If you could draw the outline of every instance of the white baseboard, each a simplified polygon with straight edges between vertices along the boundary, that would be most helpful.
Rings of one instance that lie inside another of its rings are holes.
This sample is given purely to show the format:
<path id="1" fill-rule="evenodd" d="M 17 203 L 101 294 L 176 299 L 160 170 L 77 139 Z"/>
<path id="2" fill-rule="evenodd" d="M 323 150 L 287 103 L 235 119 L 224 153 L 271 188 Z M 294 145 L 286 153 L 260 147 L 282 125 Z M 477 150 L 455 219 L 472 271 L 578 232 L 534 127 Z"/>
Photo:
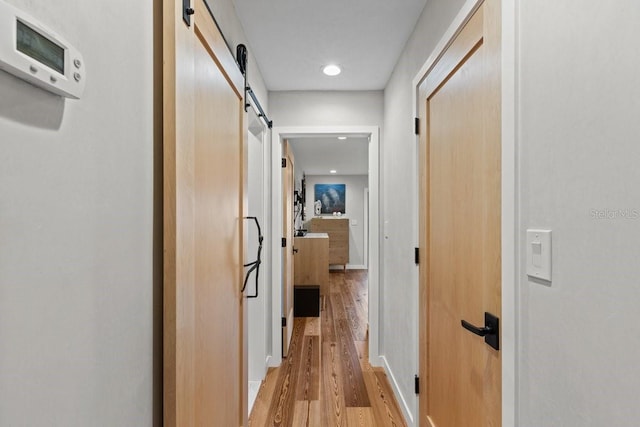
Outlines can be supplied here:
<path id="1" fill-rule="evenodd" d="M 416 426 L 416 422 L 415 418 L 410 409 L 404 396 L 400 390 L 398 384 L 385 356 L 380 356 L 381 362 L 387 376 L 390 380 L 393 391 L 402 411 L 408 426 Z"/>
<path id="2" fill-rule="evenodd" d="M 269 367 L 272 367 L 271 362 L 272 364 L 272 359 L 273 359 L 272 355 L 267 355 L 267 356 L 265 360 L 265 372 L 267 371 Z"/>
<path id="3" fill-rule="evenodd" d="M 261 381 L 249 381 L 248 390 L 248 415 L 250 415 L 261 385 Z"/>
<path id="4" fill-rule="evenodd" d="M 347 264 L 345 269 L 352 270 L 365 270 L 368 268 L 364 265 L 359 265 Z M 331 265 L 329 270 L 342 270 L 345 268 L 341 265 Z"/>

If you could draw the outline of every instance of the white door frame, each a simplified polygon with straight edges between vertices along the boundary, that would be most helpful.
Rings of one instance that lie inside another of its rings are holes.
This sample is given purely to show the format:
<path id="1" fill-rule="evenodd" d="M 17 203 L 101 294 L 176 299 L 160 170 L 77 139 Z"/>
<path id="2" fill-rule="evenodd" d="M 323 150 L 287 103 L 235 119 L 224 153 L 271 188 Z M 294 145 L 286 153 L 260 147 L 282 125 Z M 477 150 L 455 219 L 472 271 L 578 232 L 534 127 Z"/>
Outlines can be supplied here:
<path id="1" fill-rule="evenodd" d="M 516 7 L 513 2 L 501 1 L 501 33 L 502 41 L 501 46 L 502 64 L 501 71 L 502 85 L 501 114 L 502 126 L 502 157 L 501 226 L 502 296 L 501 342 L 502 362 L 502 426 L 507 427 L 514 427 L 518 425 L 517 374 L 517 358 L 518 354 L 517 335 L 519 324 L 517 310 L 519 298 L 517 289 L 519 238 L 517 231 L 517 216 L 518 190 L 516 106 L 517 92 L 516 83 L 516 52 L 517 20 Z M 413 80 L 413 99 L 414 117 L 418 117 L 419 111 L 418 99 L 419 85 L 484 0 L 467 0 Z M 416 328 L 416 343 L 419 339 L 419 328 Z M 418 182 L 418 174 L 415 170 L 415 182 Z"/>
<path id="2" fill-rule="evenodd" d="M 369 254 L 368 250 L 369 240 L 369 188 L 365 187 L 363 194 L 364 207 L 363 224 L 363 238 L 364 242 L 363 251 L 363 263 L 366 269 L 368 269 L 370 264 L 369 259 Z"/>
<path id="3" fill-rule="evenodd" d="M 248 331 L 248 342 L 246 347 L 248 363 L 249 402 L 247 407 L 249 416 L 260 384 L 266 376 L 271 350 L 271 340 L 267 338 L 271 332 L 270 291 L 268 285 L 270 281 L 270 254 L 271 248 L 263 247 L 261 255 L 262 261 L 259 269 L 258 290 L 258 298 L 246 300 Z M 257 147 L 252 148 L 250 139 L 247 146 L 249 158 L 252 149 L 256 150 L 255 156 L 260 156 L 262 173 L 258 180 L 254 181 L 255 185 L 254 189 L 260 192 L 261 209 L 257 212 L 251 205 L 252 195 L 251 180 L 249 180 L 247 197 L 248 203 L 248 215 L 257 215 L 264 240 L 268 242 L 271 217 L 270 180 L 270 168 L 271 160 L 269 130 L 265 121 L 260 119 L 260 113 L 250 100 L 250 107 L 246 115 L 248 126 L 248 138 L 255 137 L 260 143 L 259 153 Z M 254 293 L 255 279 L 257 272 L 253 272 L 247 284 L 247 289 L 245 295 Z M 246 253 L 245 263 L 255 261 L 256 252 Z M 250 229 L 256 229 L 253 220 L 246 225 Z"/>
<path id="4" fill-rule="evenodd" d="M 271 342 L 266 340 L 271 328 L 271 318 L 268 309 L 271 303 L 268 285 L 270 274 L 270 256 L 271 248 L 262 246 L 262 263 L 259 270 L 259 298 L 247 300 L 247 308 L 249 312 L 249 321 L 248 325 L 250 337 L 248 347 L 250 366 L 252 362 L 252 344 L 257 338 L 265 341 L 261 344 L 259 378 L 249 376 L 249 380 L 261 380 L 267 375 L 268 361 L 271 352 L 270 348 Z M 248 132 L 260 141 L 260 153 L 255 154 L 260 156 L 262 161 L 262 175 L 260 181 L 260 190 L 262 208 L 258 214 L 262 233 L 267 242 L 269 238 L 269 227 L 271 219 L 270 178 L 270 164 L 271 160 L 269 130 L 264 120 L 260 119 L 259 112 L 253 104 L 249 102 L 251 107 L 247 113 Z M 247 284 L 247 293 L 253 293 L 255 284 L 255 271 Z M 256 312 L 264 313 L 264 319 L 259 322 L 252 322 L 252 315 L 255 319 Z M 245 262 L 255 261 L 255 253 L 248 253 Z M 256 227 L 251 221 L 246 226 L 252 230 Z M 247 212 L 251 214 L 256 214 L 255 210 Z M 252 332 L 255 340 L 250 340 Z M 251 199 L 251 193 L 247 197 Z"/>
<path id="5" fill-rule="evenodd" d="M 272 349 L 281 348 L 281 316 L 282 306 L 281 299 L 282 277 L 281 264 L 282 260 L 281 249 L 282 223 L 281 186 L 281 171 L 282 143 L 284 139 L 316 135 L 326 136 L 356 134 L 362 136 L 370 136 L 368 161 L 369 167 L 368 181 L 369 195 L 369 236 L 368 249 L 370 261 L 368 267 L 369 299 L 369 355 L 370 363 L 375 366 L 383 366 L 380 357 L 379 323 L 380 315 L 379 285 L 380 281 L 379 236 L 379 126 L 302 126 L 300 127 L 274 127 L 272 135 L 272 220 L 271 224 L 272 236 L 272 308 L 273 342 Z M 282 360 L 281 356 L 274 350 L 270 362 L 270 366 L 279 366 Z"/>

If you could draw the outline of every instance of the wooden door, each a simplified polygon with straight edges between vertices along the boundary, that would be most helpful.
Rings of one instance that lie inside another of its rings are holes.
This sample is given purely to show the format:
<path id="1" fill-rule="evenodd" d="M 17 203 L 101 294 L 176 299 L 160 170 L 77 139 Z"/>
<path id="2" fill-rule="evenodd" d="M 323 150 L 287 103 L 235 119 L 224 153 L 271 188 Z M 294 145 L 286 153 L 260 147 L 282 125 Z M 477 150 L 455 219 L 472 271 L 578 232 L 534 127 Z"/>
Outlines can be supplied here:
<path id="1" fill-rule="evenodd" d="M 244 217 L 246 186 L 246 127 L 244 119 L 243 79 L 203 0 L 195 0 L 191 25 L 185 25 L 182 16 L 182 0 L 164 0 L 163 24 L 164 223 L 164 426 L 246 425 L 246 328 L 244 304 L 241 292 L 244 256 Z"/>
<path id="2" fill-rule="evenodd" d="M 293 245 L 294 243 L 294 203 L 293 199 L 294 183 L 294 157 L 286 139 L 283 143 L 282 193 L 283 211 L 283 238 L 286 239 L 286 245 L 282 249 L 282 254 L 283 266 L 282 270 L 283 308 L 283 315 L 286 319 L 282 332 L 282 356 L 286 358 L 293 329 L 293 297 L 294 275 Z"/>
<path id="3" fill-rule="evenodd" d="M 421 130 L 421 245 L 424 249 L 421 262 L 420 367 L 427 389 L 420 395 L 420 425 L 438 427 L 501 426 L 501 353 L 487 344 L 484 339 L 463 328 L 461 322 L 465 320 L 480 328 L 485 326 L 485 312 L 501 317 L 501 186 L 499 1 L 486 0 L 475 13 L 442 56 L 433 66 L 420 86 L 421 118 L 424 125 Z"/>

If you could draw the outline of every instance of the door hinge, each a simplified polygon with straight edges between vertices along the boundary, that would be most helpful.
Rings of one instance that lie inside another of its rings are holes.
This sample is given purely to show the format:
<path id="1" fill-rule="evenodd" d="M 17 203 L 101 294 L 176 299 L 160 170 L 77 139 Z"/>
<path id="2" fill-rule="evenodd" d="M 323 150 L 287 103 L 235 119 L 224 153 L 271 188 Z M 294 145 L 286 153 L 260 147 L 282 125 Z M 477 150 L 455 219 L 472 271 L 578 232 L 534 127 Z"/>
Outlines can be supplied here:
<path id="1" fill-rule="evenodd" d="M 195 14 L 194 13 L 194 9 L 191 6 L 191 0 L 183 0 L 183 20 L 188 27 L 192 26 L 191 25 L 191 15 Z"/>
<path id="2" fill-rule="evenodd" d="M 286 317 L 282 317 L 281 321 L 282 323 L 282 327 L 286 327 L 287 325 L 287 319 Z"/>
<path id="3" fill-rule="evenodd" d="M 286 168 L 287 166 L 287 159 L 285 158 L 280 159 L 282 160 L 281 165 L 282 163 L 282 168 Z"/>
<path id="4" fill-rule="evenodd" d="M 420 133 L 420 120 L 417 116 L 414 120 L 414 131 L 416 135 L 419 135 Z"/>
<path id="5" fill-rule="evenodd" d="M 287 246 L 287 239 L 283 237 L 282 240 L 281 245 L 283 248 Z"/>
<path id="6" fill-rule="evenodd" d="M 418 375 L 415 375 L 414 382 L 415 395 L 420 393 L 420 380 Z"/>
<path id="7" fill-rule="evenodd" d="M 414 261 L 416 265 L 419 265 L 420 259 L 419 249 L 420 248 L 416 247 L 414 249 Z"/>

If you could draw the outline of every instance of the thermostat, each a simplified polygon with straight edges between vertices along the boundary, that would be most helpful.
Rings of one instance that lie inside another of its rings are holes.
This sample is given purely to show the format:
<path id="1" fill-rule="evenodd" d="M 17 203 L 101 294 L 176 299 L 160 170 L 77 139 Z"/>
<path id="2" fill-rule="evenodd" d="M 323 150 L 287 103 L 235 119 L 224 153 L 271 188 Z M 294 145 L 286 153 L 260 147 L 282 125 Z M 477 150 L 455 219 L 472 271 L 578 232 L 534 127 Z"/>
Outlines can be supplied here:
<path id="1" fill-rule="evenodd" d="M 56 33 L 28 14 L 0 0 L 0 69 L 10 73 L 24 80 L 60 96 L 79 99 L 83 93 L 86 77 L 85 66 L 83 58 L 79 51 Z"/>

